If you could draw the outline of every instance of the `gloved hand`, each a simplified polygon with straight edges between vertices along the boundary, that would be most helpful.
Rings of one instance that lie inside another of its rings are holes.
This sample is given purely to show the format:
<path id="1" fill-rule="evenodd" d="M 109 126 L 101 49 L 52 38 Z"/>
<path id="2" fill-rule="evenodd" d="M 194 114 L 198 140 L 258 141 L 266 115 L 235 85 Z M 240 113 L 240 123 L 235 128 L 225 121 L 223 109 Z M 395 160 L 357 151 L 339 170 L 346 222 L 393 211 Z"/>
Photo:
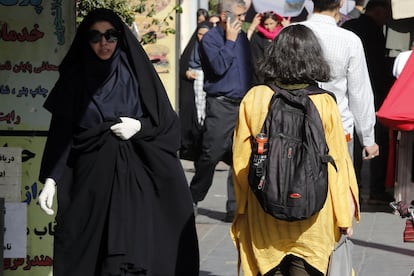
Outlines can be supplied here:
<path id="1" fill-rule="evenodd" d="M 110 128 L 114 134 L 124 140 L 128 140 L 129 139 L 139 131 L 140 131 L 141 127 L 141 123 L 139 120 L 127 117 L 122 117 L 119 119 L 123 122 L 112 125 Z"/>
<path id="2" fill-rule="evenodd" d="M 51 178 L 47 178 L 45 181 L 44 187 L 43 187 L 42 191 L 39 196 L 39 201 L 40 207 L 45 213 L 49 215 L 53 215 L 54 213 L 53 208 L 52 210 L 53 201 L 56 190 L 56 182 Z"/>

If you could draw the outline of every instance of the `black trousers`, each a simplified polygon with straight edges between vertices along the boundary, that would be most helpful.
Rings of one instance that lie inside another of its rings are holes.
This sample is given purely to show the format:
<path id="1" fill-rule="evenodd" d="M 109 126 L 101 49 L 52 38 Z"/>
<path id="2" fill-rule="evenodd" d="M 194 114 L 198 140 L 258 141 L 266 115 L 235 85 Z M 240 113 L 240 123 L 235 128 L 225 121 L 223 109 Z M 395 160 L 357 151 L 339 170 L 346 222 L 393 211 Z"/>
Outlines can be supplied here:
<path id="1" fill-rule="evenodd" d="M 195 163 L 195 174 L 190 184 L 190 188 L 194 202 L 198 202 L 203 200 L 212 184 L 216 165 L 222 160 L 231 166 L 232 161 L 232 139 L 239 112 L 239 103 L 236 101 L 231 101 L 223 97 L 207 97 L 206 102 L 206 116 L 204 125 L 205 129 L 203 133 L 202 144 L 202 152 L 199 158 Z"/>
<path id="2" fill-rule="evenodd" d="M 267 273 L 263 276 L 323 276 L 323 274 L 318 270 L 310 265 L 305 261 L 303 259 L 293 255 L 287 255 L 278 266 Z"/>
<path id="3" fill-rule="evenodd" d="M 370 195 L 376 194 L 380 194 L 384 192 L 386 188 L 385 183 L 387 172 L 387 167 L 389 151 L 389 130 L 384 126 L 378 123 L 375 126 L 375 132 L 376 140 L 379 146 L 380 150 L 380 155 L 370 160 Z"/>

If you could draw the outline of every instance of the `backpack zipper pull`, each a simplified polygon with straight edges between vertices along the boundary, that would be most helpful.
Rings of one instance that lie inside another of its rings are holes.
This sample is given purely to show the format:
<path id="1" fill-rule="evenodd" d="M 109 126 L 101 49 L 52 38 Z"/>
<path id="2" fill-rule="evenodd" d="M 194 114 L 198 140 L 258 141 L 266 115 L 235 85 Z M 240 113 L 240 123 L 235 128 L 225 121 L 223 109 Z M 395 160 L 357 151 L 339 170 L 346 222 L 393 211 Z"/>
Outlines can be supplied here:
<path id="1" fill-rule="evenodd" d="M 287 153 L 288 160 L 289 159 L 293 158 L 292 157 L 292 151 L 293 153 L 292 147 L 289 147 Z"/>
<path id="2" fill-rule="evenodd" d="M 263 176 L 265 175 L 261 176 L 258 186 L 258 189 L 261 190 L 263 188 L 265 180 L 265 176 Z"/>

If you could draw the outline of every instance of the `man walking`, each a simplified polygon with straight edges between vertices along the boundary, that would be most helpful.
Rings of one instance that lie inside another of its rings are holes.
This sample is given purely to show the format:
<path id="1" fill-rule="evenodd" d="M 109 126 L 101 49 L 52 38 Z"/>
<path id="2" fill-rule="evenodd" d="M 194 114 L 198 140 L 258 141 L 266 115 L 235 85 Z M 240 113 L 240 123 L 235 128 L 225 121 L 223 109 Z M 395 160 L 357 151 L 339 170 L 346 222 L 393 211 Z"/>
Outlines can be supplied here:
<path id="1" fill-rule="evenodd" d="M 206 105 L 205 130 L 203 134 L 202 149 L 201 155 L 195 163 L 195 174 L 191 182 L 190 187 L 195 208 L 198 202 L 203 200 L 212 184 L 215 168 L 220 160 L 224 160 L 227 164 L 231 165 L 232 147 L 232 138 L 239 111 L 239 103 L 252 84 L 252 77 L 249 42 L 245 33 L 241 28 L 246 16 L 247 8 L 245 1 L 241 0 L 221 0 L 219 6 L 221 21 L 219 25 L 205 34 L 200 45 L 200 55 L 202 67 L 205 75 L 204 88 L 207 94 Z M 228 191 L 227 212 L 225 220 L 229 222 L 233 220 L 235 208 L 234 190 L 230 178 Z"/>
<path id="2" fill-rule="evenodd" d="M 386 39 L 384 33 L 384 27 L 391 19 L 391 7 L 387 0 L 370 0 L 365 7 L 365 13 L 361 14 L 360 17 L 346 21 L 341 27 L 351 31 L 357 35 L 361 40 L 364 48 L 371 85 L 373 89 L 375 106 L 375 111 L 380 108 L 390 89 L 394 80 L 392 76 L 392 59 L 387 57 L 386 44 Z M 370 195 L 368 203 L 375 204 L 387 204 L 395 199 L 393 196 L 385 191 L 385 183 L 387 171 L 387 166 L 389 146 L 389 133 L 388 128 L 380 124 L 376 124 L 375 131 L 377 142 L 381 148 L 381 155 L 377 158 L 371 160 L 369 165 L 370 171 L 369 185 L 370 191 Z M 361 170 L 361 166 L 355 166 L 356 171 Z"/>
<path id="3" fill-rule="evenodd" d="M 320 83 L 321 88 L 332 92 L 335 94 L 348 144 L 349 153 L 353 158 L 353 147 L 354 127 L 363 147 L 364 159 L 372 159 L 379 155 L 379 148 L 375 141 L 374 127 L 375 125 L 375 118 L 374 99 L 367 68 L 363 47 L 361 41 L 358 36 L 353 33 L 338 26 L 337 23 L 340 17 L 339 9 L 342 5 L 344 0 L 313 0 L 314 6 L 313 14 L 309 16 L 308 20 L 300 23 L 305 25 L 312 29 L 318 38 L 323 50 L 325 57 L 331 68 L 331 81 L 324 83 Z"/>

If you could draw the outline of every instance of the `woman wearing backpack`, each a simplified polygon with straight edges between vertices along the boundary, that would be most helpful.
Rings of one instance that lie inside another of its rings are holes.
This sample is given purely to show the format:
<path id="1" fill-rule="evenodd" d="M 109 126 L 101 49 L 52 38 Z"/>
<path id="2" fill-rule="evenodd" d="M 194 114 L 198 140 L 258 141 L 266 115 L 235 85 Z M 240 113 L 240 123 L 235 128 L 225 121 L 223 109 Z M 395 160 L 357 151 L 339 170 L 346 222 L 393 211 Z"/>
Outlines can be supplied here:
<path id="1" fill-rule="evenodd" d="M 330 256 L 335 245 L 343 232 L 352 236 L 352 225 L 354 216 L 359 222 L 358 188 L 352 162 L 349 155 L 339 112 L 334 98 L 327 93 L 323 93 L 309 96 L 319 112 L 324 129 L 326 142 L 337 169 L 328 163 L 328 192 L 325 203 L 321 210 L 307 219 L 292 221 L 279 220 L 264 211 L 249 186 L 248 179 L 250 156 L 252 151 L 251 138 L 260 132 L 269 109 L 269 103 L 274 92 L 269 86 L 259 85 L 252 88 L 245 96 L 240 106 L 239 118 L 235 131 L 233 147 L 234 181 L 237 204 L 236 216 L 232 225 L 231 234 L 239 253 L 241 265 L 245 276 L 254 276 L 287 275 L 291 276 L 306 275 L 326 275 Z M 321 48 L 313 32 L 303 25 L 291 25 L 284 28 L 269 47 L 260 68 L 266 84 L 274 84 L 280 88 L 294 93 L 300 89 L 317 88 L 316 81 L 328 81 L 330 72 L 329 67 L 323 57 Z"/>

